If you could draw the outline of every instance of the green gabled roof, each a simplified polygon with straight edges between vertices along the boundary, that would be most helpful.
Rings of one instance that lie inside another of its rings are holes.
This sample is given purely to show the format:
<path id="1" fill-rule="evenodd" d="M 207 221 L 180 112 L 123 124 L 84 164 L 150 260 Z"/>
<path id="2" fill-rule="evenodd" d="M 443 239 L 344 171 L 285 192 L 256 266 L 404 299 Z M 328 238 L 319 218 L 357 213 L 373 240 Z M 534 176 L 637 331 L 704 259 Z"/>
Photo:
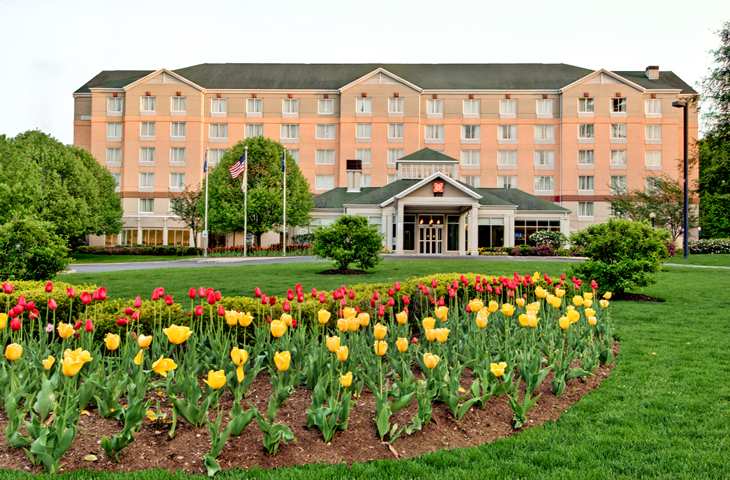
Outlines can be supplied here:
<path id="1" fill-rule="evenodd" d="M 421 181 L 418 179 L 400 179 L 379 188 L 372 188 L 352 200 L 347 204 L 355 204 L 378 205 L 383 202 L 400 193 Z"/>
<path id="2" fill-rule="evenodd" d="M 342 209 L 344 204 L 350 203 L 356 198 L 372 190 L 377 190 L 380 188 L 374 187 L 366 187 L 361 189 L 361 192 L 347 192 L 347 189 L 343 187 L 338 187 L 314 196 L 314 208 L 327 209 Z"/>
<path id="3" fill-rule="evenodd" d="M 647 89 L 680 89 L 682 93 L 687 93 L 696 94 L 697 92 L 689 85 L 680 78 L 672 71 L 660 71 L 658 80 L 651 80 L 647 78 L 644 71 L 613 71 L 618 75 Z"/>
<path id="4" fill-rule="evenodd" d="M 567 211 L 569 210 L 555 203 L 545 200 L 516 188 L 478 188 L 474 190 L 483 195 L 490 195 L 495 196 L 510 204 L 517 206 L 517 210 L 536 211 Z M 480 201 L 481 205 L 485 203 Z"/>
<path id="5" fill-rule="evenodd" d="M 90 88 L 121 88 L 153 72 L 155 70 L 114 70 L 110 71 L 102 71 L 77 90 L 75 93 L 86 93 L 90 92 Z"/>
<path id="6" fill-rule="evenodd" d="M 457 162 L 459 161 L 441 152 L 434 150 L 430 148 L 424 148 L 400 158 L 396 161 L 436 161 Z"/>

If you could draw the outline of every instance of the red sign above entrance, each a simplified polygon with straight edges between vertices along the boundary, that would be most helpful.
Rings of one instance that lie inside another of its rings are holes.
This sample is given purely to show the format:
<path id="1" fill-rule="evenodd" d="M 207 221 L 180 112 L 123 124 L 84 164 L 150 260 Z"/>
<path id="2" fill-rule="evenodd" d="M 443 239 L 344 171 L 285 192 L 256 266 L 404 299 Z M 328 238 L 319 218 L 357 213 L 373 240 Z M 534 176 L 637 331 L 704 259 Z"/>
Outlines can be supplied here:
<path id="1" fill-rule="evenodd" d="M 443 196 L 444 190 L 444 182 L 442 181 L 434 181 L 432 185 L 433 193 L 434 196 Z"/>

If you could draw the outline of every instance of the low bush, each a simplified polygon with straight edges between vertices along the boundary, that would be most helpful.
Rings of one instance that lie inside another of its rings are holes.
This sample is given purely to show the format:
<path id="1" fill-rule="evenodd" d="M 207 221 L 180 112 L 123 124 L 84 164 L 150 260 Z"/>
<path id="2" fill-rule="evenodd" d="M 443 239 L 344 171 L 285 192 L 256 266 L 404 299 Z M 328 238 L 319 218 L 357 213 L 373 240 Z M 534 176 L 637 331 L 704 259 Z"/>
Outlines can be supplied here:
<path id="1" fill-rule="evenodd" d="M 730 238 L 719 238 L 717 239 L 702 239 L 689 242 L 689 251 L 693 254 L 730 254 Z"/>
<path id="2" fill-rule="evenodd" d="M 56 234 L 54 225 L 48 222 L 31 219 L 21 219 L 10 221 L 0 226 L 0 279 L 10 279 L 33 280 L 52 278 L 66 267 L 69 261 L 67 243 L 63 238 Z"/>
<path id="3" fill-rule="evenodd" d="M 81 246 L 76 249 L 75 252 L 87 254 L 102 255 L 143 255 L 166 256 L 192 256 L 200 254 L 203 250 L 193 247 L 169 246 L 161 246 L 117 246 L 111 247 L 89 246 Z"/>
<path id="4" fill-rule="evenodd" d="M 320 257 L 333 260 L 339 270 L 347 270 L 350 264 L 354 263 L 361 269 L 365 270 L 374 267 L 380 260 L 380 253 L 382 249 L 382 238 L 376 227 L 369 225 L 366 217 L 345 215 L 337 219 L 332 225 L 320 228 L 315 232 L 314 247 L 314 253 Z"/>
<path id="5" fill-rule="evenodd" d="M 530 243 L 535 245 L 536 247 L 549 246 L 554 251 L 560 248 L 567 243 L 567 239 L 562 233 L 555 231 L 541 230 L 530 235 L 529 239 Z"/>

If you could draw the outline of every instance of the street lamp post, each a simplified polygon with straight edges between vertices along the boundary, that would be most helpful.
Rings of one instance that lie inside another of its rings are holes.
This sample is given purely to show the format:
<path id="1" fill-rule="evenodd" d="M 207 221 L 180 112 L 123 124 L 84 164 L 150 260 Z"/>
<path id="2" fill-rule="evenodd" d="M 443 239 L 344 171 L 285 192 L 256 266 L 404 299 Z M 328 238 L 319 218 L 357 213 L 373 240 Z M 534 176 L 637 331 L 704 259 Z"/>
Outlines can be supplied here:
<path id="1" fill-rule="evenodd" d="M 674 108 L 683 108 L 683 179 L 684 183 L 683 192 L 683 257 L 688 259 L 689 251 L 688 241 L 689 239 L 689 220 L 688 216 L 689 202 L 688 158 L 688 101 L 675 100 L 671 103 Z"/>

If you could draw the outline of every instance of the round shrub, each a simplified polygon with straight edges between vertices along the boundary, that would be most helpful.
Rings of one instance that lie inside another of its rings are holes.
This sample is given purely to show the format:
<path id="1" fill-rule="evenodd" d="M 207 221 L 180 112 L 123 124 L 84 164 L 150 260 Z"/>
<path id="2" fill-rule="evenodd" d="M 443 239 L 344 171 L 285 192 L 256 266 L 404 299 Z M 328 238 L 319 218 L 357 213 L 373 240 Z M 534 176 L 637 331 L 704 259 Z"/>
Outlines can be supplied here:
<path id="1" fill-rule="evenodd" d="M 566 238 L 561 232 L 542 230 L 531 234 L 529 238 L 530 242 L 537 247 L 548 246 L 554 251 L 562 247 L 566 242 Z"/>
<path id="2" fill-rule="evenodd" d="M 0 226 L 0 278 L 5 278 L 25 280 L 39 280 L 53 278 L 57 273 L 65 268 L 69 261 L 66 241 L 55 232 L 55 227 L 49 222 L 30 219 L 19 219 L 10 221 Z"/>
<path id="3" fill-rule="evenodd" d="M 380 260 L 379 254 L 382 248 L 382 238 L 376 227 L 368 225 L 366 217 L 360 216 L 351 216 L 347 215 L 338 218 L 332 225 L 319 228 L 314 235 L 314 255 L 334 260 L 338 269 L 342 271 L 347 270 L 350 264 L 355 263 L 359 268 L 364 270 L 374 267 Z"/>

